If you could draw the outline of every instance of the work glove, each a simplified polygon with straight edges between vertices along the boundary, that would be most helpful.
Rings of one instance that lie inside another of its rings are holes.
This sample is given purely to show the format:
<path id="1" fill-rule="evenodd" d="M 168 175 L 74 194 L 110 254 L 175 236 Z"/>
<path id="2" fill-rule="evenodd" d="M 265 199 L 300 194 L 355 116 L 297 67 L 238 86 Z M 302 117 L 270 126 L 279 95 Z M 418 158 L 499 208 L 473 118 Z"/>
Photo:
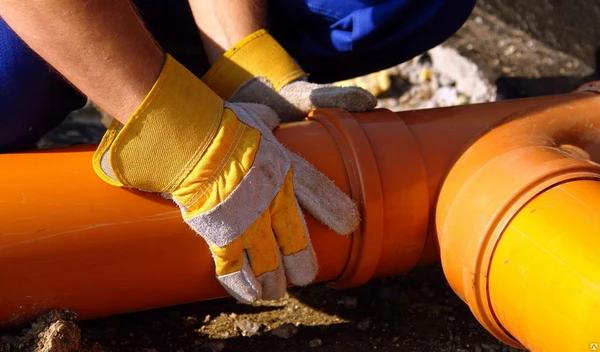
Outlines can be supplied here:
<path id="1" fill-rule="evenodd" d="M 264 104 L 272 108 L 283 121 L 297 121 L 307 116 L 308 112 L 317 108 L 342 108 L 351 112 L 362 112 L 372 110 L 377 104 L 376 98 L 366 90 L 356 87 L 341 87 L 332 85 L 316 84 L 307 81 L 308 76 L 296 63 L 281 45 L 265 30 L 258 30 L 243 39 L 224 54 L 209 70 L 201 79 L 222 98 L 232 102 L 247 102 Z"/>
<path id="2" fill-rule="evenodd" d="M 304 285 L 313 281 L 319 269 L 300 205 L 339 234 L 353 233 L 360 222 L 355 203 L 321 173 L 304 160 L 292 163 L 292 155 L 277 140 L 265 122 L 274 127 L 279 121 L 274 111 L 264 105 L 226 102 L 168 54 L 164 66 L 154 86 L 124 126 L 114 119 L 93 156 L 94 171 L 106 182 L 115 186 L 159 193 L 172 200 L 179 206 L 184 221 L 208 243 L 216 268 L 216 277 L 227 291 L 241 302 L 248 303 L 258 300 L 277 299 L 285 293 L 287 284 Z M 296 172 L 310 175 L 314 188 L 304 190 L 309 201 L 297 203 L 293 178 Z"/>

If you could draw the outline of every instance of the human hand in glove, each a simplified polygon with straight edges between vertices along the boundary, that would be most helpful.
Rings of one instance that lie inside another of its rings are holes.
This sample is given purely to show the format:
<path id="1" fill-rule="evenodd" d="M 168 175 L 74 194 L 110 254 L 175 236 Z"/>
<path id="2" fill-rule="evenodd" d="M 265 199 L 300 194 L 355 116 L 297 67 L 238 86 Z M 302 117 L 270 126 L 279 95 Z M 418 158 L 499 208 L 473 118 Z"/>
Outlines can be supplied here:
<path id="1" fill-rule="evenodd" d="M 287 284 L 304 285 L 313 281 L 318 271 L 317 262 L 300 205 L 339 234 L 350 234 L 359 225 L 359 214 L 353 201 L 320 172 L 303 160 L 292 162 L 293 154 L 285 150 L 270 131 L 279 121 L 273 110 L 263 105 L 242 103 L 227 103 L 168 54 L 164 66 L 151 90 L 124 126 L 115 120 L 108 129 L 94 155 L 94 170 L 105 182 L 116 186 L 160 193 L 173 200 L 179 206 L 184 221 L 207 242 L 214 259 L 217 278 L 227 291 L 240 301 L 246 303 L 261 299 L 277 299 L 284 294 Z M 295 173 L 309 175 L 314 187 L 305 188 L 306 197 L 296 199 L 294 179 Z"/>
<path id="2" fill-rule="evenodd" d="M 308 75 L 297 65 L 281 45 L 265 30 L 258 30 L 245 38 L 228 50 L 209 70 L 202 79 L 206 84 L 225 100 L 233 102 L 247 102 L 264 104 L 275 110 L 279 117 L 285 121 L 296 121 L 302 119 L 312 110 L 316 108 L 330 108 L 337 107 L 353 112 L 360 112 L 372 110 L 377 104 L 376 98 L 366 90 L 356 87 L 340 87 L 329 85 L 310 83 L 307 80 Z"/>

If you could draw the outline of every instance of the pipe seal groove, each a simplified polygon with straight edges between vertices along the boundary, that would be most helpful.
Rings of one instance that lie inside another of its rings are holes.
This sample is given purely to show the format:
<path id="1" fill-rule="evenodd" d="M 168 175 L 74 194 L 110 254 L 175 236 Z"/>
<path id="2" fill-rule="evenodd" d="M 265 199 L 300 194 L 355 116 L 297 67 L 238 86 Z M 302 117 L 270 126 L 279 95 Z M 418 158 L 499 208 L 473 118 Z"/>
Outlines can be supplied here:
<path id="1" fill-rule="evenodd" d="M 362 217 L 360 228 L 352 235 L 352 244 L 348 263 L 340 276 L 329 285 L 334 288 L 340 289 L 360 286 L 372 278 L 376 270 L 380 255 L 383 241 L 383 197 L 377 163 L 368 139 L 357 120 L 348 112 L 342 109 L 323 109 L 312 112 L 307 118 L 320 122 L 329 132 L 340 149 L 340 153 L 343 157 L 351 187 L 351 196 L 358 205 Z"/>

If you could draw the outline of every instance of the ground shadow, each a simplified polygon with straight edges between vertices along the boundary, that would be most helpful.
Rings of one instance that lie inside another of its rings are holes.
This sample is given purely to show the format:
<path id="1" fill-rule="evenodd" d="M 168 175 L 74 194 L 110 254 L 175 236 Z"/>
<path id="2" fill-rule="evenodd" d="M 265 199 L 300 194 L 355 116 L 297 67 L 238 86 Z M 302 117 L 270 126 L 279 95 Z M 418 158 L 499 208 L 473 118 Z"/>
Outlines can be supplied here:
<path id="1" fill-rule="evenodd" d="M 523 98 L 539 96 L 544 96 L 556 94 L 563 94 L 571 92 L 575 90 L 583 84 L 593 81 L 600 80 L 600 47 L 596 50 L 595 59 L 596 64 L 594 73 L 584 76 L 549 76 L 537 78 L 500 76 L 496 79 L 495 83 L 497 87 L 497 93 L 496 100 L 502 100 Z"/>

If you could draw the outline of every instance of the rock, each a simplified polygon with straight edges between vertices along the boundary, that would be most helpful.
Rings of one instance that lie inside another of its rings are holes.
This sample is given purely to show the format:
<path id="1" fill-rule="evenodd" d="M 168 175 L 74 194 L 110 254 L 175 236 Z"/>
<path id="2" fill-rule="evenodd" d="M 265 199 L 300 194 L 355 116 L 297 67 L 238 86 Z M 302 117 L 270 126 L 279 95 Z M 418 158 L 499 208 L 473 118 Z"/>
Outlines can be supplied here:
<path id="1" fill-rule="evenodd" d="M 516 52 L 516 46 L 514 45 L 510 45 L 505 49 L 504 54 L 505 56 L 509 56 Z"/>
<path id="2" fill-rule="evenodd" d="M 298 328 L 292 324 L 288 323 L 286 323 L 272 330 L 271 333 L 272 335 L 285 339 L 287 339 L 293 336 L 298 333 Z"/>
<path id="3" fill-rule="evenodd" d="M 423 68 L 419 73 L 419 80 L 422 82 L 431 81 L 432 78 L 434 74 L 433 74 L 432 70 L 428 68 Z"/>
<path id="4" fill-rule="evenodd" d="M 247 320 L 245 320 L 235 321 L 234 326 L 241 332 L 242 336 L 253 336 L 258 334 L 260 329 L 261 329 L 261 324 Z"/>
<path id="5" fill-rule="evenodd" d="M 318 338 L 314 338 L 316 339 L 312 339 L 309 343 L 309 347 L 313 348 L 318 347 L 322 345 L 322 340 Z"/>
<path id="6" fill-rule="evenodd" d="M 183 321 L 182 325 L 189 328 L 194 326 L 197 325 L 198 321 L 198 320 L 196 317 L 192 316 L 188 316 L 183 319 Z"/>
<path id="7" fill-rule="evenodd" d="M 470 97 L 471 103 L 481 103 L 495 100 L 496 89 L 483 75 L 478 66 L 468 59 L 458 53 L 455 49 L 440 45 L 430 50 L 429 53 L 433 62 L 434 70 L 437 70 L 440 74 L 448 77 L 456 82 L 456 90 Z"/>
<path id="8" fill-rule="evenodd" d="M 358 322 L 357 327 L 359 330 L 364 331 L 368 330 L 372 325 L 372 319 L 370 318 L 366 318 Z"/>
<path id="9" fill-rule="evenodd" d="M 440 86 L 450 86 L 455 85 L 455 81 L 449 77 L 444 74 L 440 74 L 438 80 Z"/>
<path id="10" fill-rule="evenodd" d="M 437 105 L 442 107 L 455 105 L 458 99 L 458 92 L 456 88 L 452 87 L 445 86 L 438 89 L 435 93 L 433 99 Z"/>
<path id="11" fill-rule="evenodd" d="M 80 346 L 80 330 L 76 325 L 76 324 L 70 321 L 59 320 L 54 322 L 40 333 L 35 352 L 70 352 L 79 350 Z"/>
<path id="12" fill-rule="evenodd" d="M 470 103 L 470 101 L 469 97 L 464 94 L 460 93 L 459 93 L 457 97 L 457 99 L 455 103 L 457 105 L 466 105 Z"/>

